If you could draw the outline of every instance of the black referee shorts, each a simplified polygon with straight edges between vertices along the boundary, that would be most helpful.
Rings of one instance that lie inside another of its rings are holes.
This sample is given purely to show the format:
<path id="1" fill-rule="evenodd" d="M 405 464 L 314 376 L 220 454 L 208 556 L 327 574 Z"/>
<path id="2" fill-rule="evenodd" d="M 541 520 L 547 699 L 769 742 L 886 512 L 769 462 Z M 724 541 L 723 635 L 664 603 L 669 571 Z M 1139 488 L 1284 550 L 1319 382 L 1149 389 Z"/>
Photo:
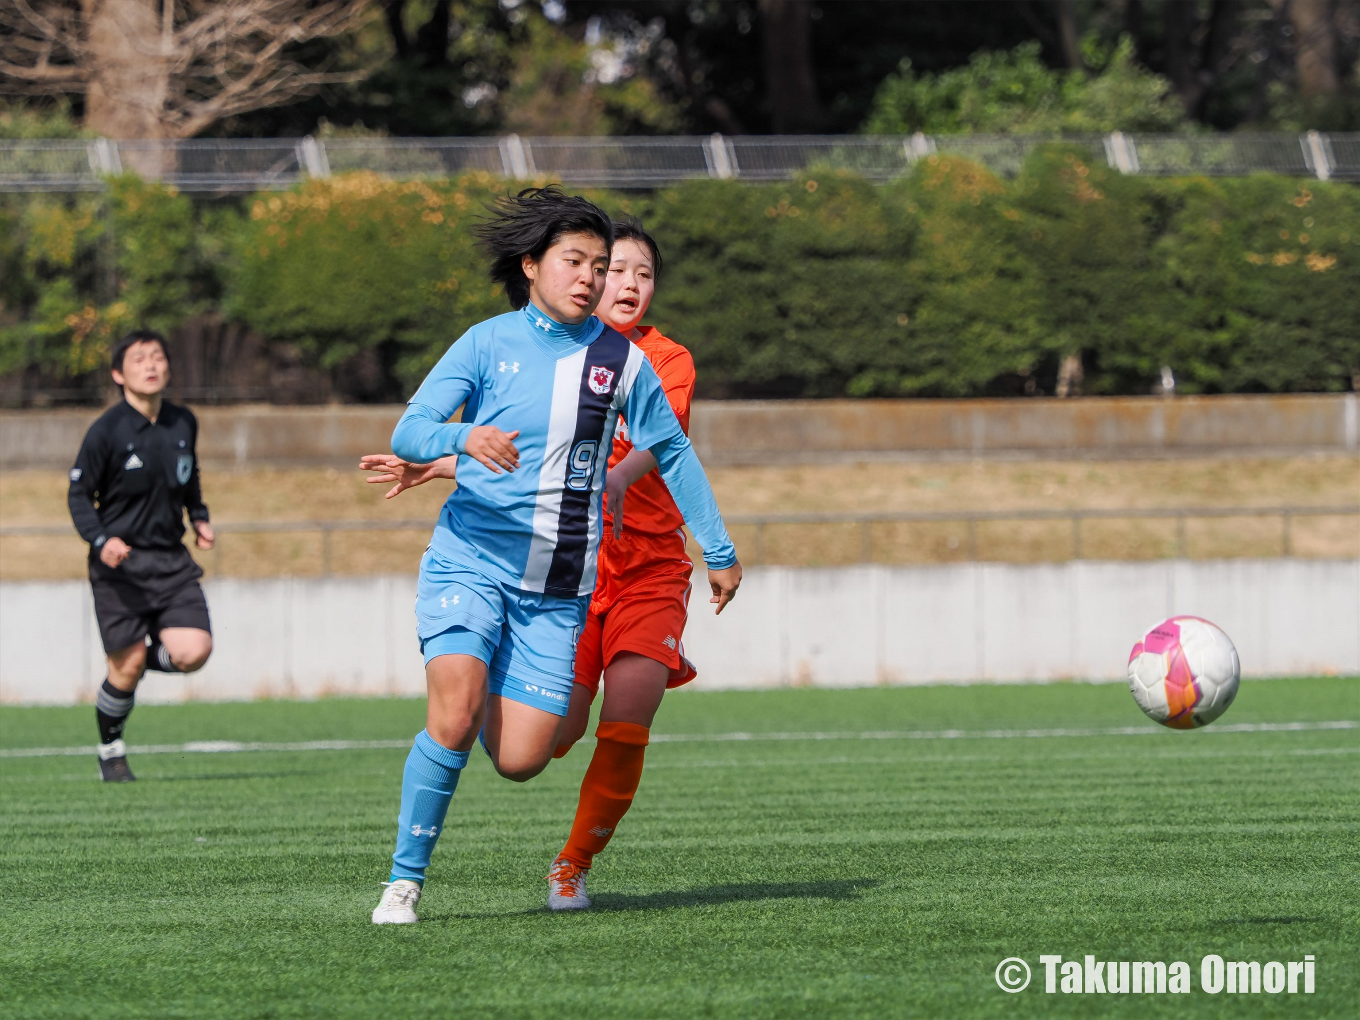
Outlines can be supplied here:
<path id="1" fill-rule="evenodd" d="M 211 631 L 208 607 L 199 580 L 203 572 L 183 545 L 176 549 L 158 550 L 134 549 L 118 568 L 110 568 L 93 554 L 89 560 L 89 571 L 95 611 L 105 652 L 111 653 L 142 641 L 166 628 L 182 627 Z"/>

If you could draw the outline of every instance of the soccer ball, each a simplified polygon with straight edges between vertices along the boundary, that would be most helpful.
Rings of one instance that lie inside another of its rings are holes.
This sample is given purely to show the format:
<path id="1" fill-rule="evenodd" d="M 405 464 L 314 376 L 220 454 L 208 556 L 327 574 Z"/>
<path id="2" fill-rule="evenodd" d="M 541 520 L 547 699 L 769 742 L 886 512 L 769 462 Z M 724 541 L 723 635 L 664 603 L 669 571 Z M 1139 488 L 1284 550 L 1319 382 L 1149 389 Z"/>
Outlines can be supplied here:
<path id="1" fill-rule="evenodd" d="M 1176 616 L 1152 627 L 1132 649 L 1128 665 L 1130 689 L 1140 708 L 1153 720 L 1171 728 L 1190 729 L 1207 725 L 1224 713 L 1233 701 L 1239 687 L 1240 667 L 1237 651 L 1225 633 L 1209 621 L 1189 616 Z"/>

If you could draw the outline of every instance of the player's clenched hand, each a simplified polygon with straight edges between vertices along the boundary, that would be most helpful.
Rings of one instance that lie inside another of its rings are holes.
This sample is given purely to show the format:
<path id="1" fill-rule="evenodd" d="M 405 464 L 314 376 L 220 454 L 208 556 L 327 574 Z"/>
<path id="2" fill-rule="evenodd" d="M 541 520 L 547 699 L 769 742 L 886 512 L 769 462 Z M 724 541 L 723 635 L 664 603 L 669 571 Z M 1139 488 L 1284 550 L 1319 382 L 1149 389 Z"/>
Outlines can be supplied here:
<path id="1" fill-rule="evenodd" d="M 715 615 L 720 614 L 728 603 L 733 599 L 742 579 L 742 568 L 738 562 L 731 567 L 721 570 L 709 569 L 708 574 L 710 585 L 713 593 L 710 602 L 716 605 Z"/>
<path id="2" fill-rule="evenodd" d="M 465 452 L 498 475 L 502 470 L 513 472 L 519 465 L 519 452 L 512 441 L 520 434 L 519 430 L 507 433 L 494 426 L 478 426 L 471 429 L 465 444 Z"/>
<path id="3" fill-rule="evenodd" d="M 122 539 L 115 537 L 107 539 L 100 550 L 99 557 L 104 564 L 111 568 L 118 568 L 130 553 L 131 549 Z"/>
<path id="4" fill-rule="evenodd" d="M 361 456 L 360 470 L 378 472 L 365 480 L 370 484 L 396 483 L 385 495 L 385 499 L 391 499 L 406 489 L 420 485 L 435 478 L 455 479 L 457 456 L 442 457 L 428 464 L 415 464 L 389 454 Z"/>
<path id="5" fill-rule="evenodd" d="M 215 532 L 208 521 L 194 521 L 193 526 L 195 533 L 195 545 L 201 550 L 211 550 L 215 543 Z"/>

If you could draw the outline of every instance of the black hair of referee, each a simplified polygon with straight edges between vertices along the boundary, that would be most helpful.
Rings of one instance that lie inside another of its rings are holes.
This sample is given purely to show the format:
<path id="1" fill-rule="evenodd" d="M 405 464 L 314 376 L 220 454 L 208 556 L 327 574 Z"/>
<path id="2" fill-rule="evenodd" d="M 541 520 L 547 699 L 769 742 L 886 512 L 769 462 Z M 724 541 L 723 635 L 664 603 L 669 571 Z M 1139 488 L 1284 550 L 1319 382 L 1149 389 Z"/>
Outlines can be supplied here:
<path id="1" fill-rule="evenodd" d="M 203 573 L 183 543 L 186 511 L 199 549 L 211 549 L 216 541 L 202 497 L 196 447 L 198 424 L 191 410 L 162 399 L 171 374 L 165 338 L 150 330 L 137 330 L 120 339 L 111 352 L 111 373 L 124 398 L 100 416 L 88 430 L 70 473 L 68 504 L 76 529 L 90 546 L 88 566 L 95 611 L 109 669 L 96 698 L 96 719 L 100 737 L 98 756 L 102 778 L 109 783 L 133 781 L 122 736 L 141 679 L 147 669 L 189 674 L 205 665 L 213 646 L 207 603 L 198 580 Z"/>

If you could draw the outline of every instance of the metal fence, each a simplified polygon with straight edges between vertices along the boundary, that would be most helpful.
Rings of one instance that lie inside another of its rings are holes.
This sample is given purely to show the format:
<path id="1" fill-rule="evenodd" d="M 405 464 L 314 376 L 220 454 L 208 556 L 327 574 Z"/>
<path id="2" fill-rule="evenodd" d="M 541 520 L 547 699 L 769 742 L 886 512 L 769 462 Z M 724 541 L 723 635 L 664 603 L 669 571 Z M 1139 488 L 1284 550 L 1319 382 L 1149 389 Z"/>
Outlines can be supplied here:
<path id="1" fill-rule="evenodd" d="M 1360 181 L 1360 133 L 1180 135 L 1117 133 L 1074 137 L 1024 136 L 767 136 L 567 137 L 352 138 L 140 140 L 81 139 L 0 141 L 0 191 L 68 192 L 101 190 L 108 176 L 131 172 L 189 191 L 232 192 L 285 188 L 307 178 L 367 169 L 393 178 L 439 177 L 480 170 L 510 179 L 552 178 L 574 186 L 647 188 L 700 178 L 773 181 L 806 171 L 849 170 L 877 182 L 903 176 L 920 160 L 941 152 L 974 159 L 1003 176 L 1015 175 L 1027 154 L 1038 145 L 1059 142 L 1077 147 L 1124 173 L 1147 175 L 1238 175 L 1256 172 Z"/>
<path id="2" fill-rule="evenodd" d="M 1279 556 L 1294 556 L 1292 530 L 1294 519 L 1314 517 L 1360 517 L 1360 505 L 1332 506 L 1201 507 L 1167 508 L 977 511 L 750 514 L 726 515 L 727 525 L 755 529 L 747 566 L 766 564 L 767 529 L 782 525 L 854 525 L 858 531 L 859 563 L 875 562 L 874 526 L 889 524 L 963 524 L 966 537 L 961 544 L 960 558 L 966 561 L 979 561 L 978 525 L 988 523 L 1067 522 L 1070 529 L 1070 559 L 1084 559 L 1083 524 L 1093 520 L 1171 520 L 1175 522 L 1174 558 L 1188 558 L 1187 521 L 1238 518 L 1279 518 Z M 214 523 L 217 535 L 270 534 L 321 534 L 321 574 L 331 576 L 333 564 L 333 536 L 337 533 L 364 532 L 429 531 L 433 525 L 429 518 L 413 519 L 267 521 Z M 71 525 L 0 526 L 0 538 L 27 537 L 75 537 Z"/>

